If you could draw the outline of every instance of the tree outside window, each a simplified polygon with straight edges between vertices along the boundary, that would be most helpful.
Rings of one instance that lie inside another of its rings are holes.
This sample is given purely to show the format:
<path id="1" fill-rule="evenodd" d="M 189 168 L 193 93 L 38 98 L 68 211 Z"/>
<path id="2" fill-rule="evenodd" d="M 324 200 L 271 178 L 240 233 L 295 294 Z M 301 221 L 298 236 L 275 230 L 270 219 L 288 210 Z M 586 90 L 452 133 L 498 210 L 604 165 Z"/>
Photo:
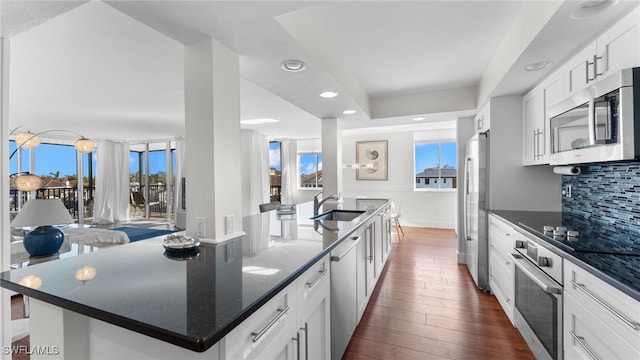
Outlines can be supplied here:
<path id="1" fill-rule="evenodd" d="M 452 189 L 457 188 L 457 175 L 456 160 L 457 146 L 456 142 L 431 142 L 427 143 L 415 143 L 415 175 L 416 179 L 415 184 L 415 189 Z"/>

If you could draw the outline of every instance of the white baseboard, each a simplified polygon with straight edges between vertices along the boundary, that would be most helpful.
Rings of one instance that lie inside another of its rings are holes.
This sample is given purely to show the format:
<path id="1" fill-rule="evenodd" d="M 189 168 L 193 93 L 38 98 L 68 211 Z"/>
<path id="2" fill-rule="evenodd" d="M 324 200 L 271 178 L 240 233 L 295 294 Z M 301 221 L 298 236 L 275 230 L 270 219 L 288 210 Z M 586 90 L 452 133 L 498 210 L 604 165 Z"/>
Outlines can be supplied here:
<path id="1" fill-rule="evenodd" d="M 443 222 L 437 222 L 426 220 L 420 220 L 400 219 L 401 226 L 414 227 L 436 228 L 443 229 L 450 229 L 455 230 L 455 223 Z"/>

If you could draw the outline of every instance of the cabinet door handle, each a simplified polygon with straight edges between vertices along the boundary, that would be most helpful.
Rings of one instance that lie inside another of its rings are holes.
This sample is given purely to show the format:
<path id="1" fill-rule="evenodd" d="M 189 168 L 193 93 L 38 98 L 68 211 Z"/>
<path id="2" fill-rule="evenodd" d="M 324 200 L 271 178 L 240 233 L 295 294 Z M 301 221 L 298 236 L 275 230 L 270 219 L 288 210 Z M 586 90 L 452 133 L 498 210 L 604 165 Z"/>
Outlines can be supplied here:
<path id="1" fill-rule="evenodd" d="M 538 159 L 538 148 L 537 150 L 538 142 L 537 140 L 538 136 L 537 129 L 536 129 L 534 130 L 533 131 L 533 159 L 536 160 Z"/>
<path id="2" fill-rule="evenodd" d="M 570 331 L 570 334 L 572 337 L 583 349 L 593 360 L 599 360 L 599 358 L 593 353 L 584 340 L 584 337 L 578 336 L 574 331 Z"/>
<path id="3" fill-rule="evenodd" d="M 309 354 L 308 347 L 309 349 L 308 334 L 308 324 L 306 321 L 305 324 L 303 328 L 301 328 L 299 329 L 305 332 L 304 338 L 305 344 L 305 360 L 308 360 L 309 358 Z"/>
<path id="4" fill-rule="evenodd" d="M 338 262 L 351 251 L 351 250 L 357 243 L 361 238 L 360 236 L 354 236 L 356 237 L 352 237 L 352 239 L 354 242 L 353 244 L 349 246 L 347 250 L 346 250 L 341 254 L 337 256 L 331 256 L 330 259 L 331 261 Z"/>
<path id="5" fill-rule="evenodd" d="M 262 336 L 263 336 L 282 318 L 288 311 L 290 309 L 288 305 L 283 308 L 278 308 L 278 313 L 263 329 L 256 333 L 257 332 L 252 332 L 251 335 L 253 336 L 252 341 L 254 343 L 258 342 Z"/>
<path id="6" fill-rule="evenodd" d="M 628 319 L 622 314 L 610 306 L 605 302 L 599 298 L 587 288 L 584 284 L 578 283 L 574 280 L 570 280 L 571 284 L 577 289 L 581 291 L 594 301 L 618 318 L 631 328 L 636 331 L 640 331 L 640 324 L 634 322 Z"/>
<path id="7" fill-rule="evenodd" d="M 296 341 L 297 345 L 297 360 L 300 360 L 300 334 L 298 331 L 295 338 L 294 336 L 292 339 L 294 341 Z"/>
<path id="8" fill-rule="evenodd" d="M 307 282 L 306 285 L 309 289 L 313 288 L 318 282 L 326 273 L 328 271 L 325 269 L 323 269 L 317 272 L 319 273 L 311 282 Z"/>

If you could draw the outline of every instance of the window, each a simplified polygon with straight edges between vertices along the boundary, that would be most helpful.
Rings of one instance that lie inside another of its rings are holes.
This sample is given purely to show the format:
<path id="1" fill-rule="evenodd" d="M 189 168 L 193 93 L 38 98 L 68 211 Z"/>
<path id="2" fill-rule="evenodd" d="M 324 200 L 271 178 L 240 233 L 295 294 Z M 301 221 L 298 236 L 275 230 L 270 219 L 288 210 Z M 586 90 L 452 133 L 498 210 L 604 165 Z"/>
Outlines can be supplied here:
<path id="1" fill-rule="evenodd" d="M 281 142 L 277 141 L 270 141 L 269 144 L 269 156 L 270 178 L 270 202 L 281 201 L 281 180 L 282 176 L 281 169 Z"/>
<path id="2" fill-rule="evenodd" d="M 322 153 L 305 153 L 298 155 L 300 180 L 299 185 L 302 188 L 322 188 Z"/>
<path id="3" fill-rule="evenodd" d="M 426 142 L 415 144 L 415 163 L 416 189 L 453 189 L 457 188 L 457 170 L 456 166 L 457 152 L 457 146 L 456 142 Z"/>

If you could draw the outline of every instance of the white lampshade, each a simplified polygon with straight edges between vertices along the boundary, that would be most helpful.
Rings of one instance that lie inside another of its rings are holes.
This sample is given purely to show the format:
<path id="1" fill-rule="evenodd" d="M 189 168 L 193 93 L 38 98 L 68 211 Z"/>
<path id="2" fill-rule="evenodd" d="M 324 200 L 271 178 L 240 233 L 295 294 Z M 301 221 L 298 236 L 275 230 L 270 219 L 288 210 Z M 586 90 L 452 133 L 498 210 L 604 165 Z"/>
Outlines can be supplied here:
<path id="1" fill-rule="evenodd" d="M 41 142 L 40 137 L 36 134 L 30 133 L 29 131 L 25 133 L 20 133 L 16 134 L 15 139 L 16 144 L 18 148 L 22 147 L 28 149 L 37 147 Z"/>
<path id="2" fill-rule="evenodd" d="M 75 143 L 75 147 L 79 152 L 84 153 L 90 153 L 95 149 L 96 145 L 94 141 L 93 140 L 82 137 L 82 138 L 77 140 Z"/>
<path id="3" fill-rule="evenodd" d="M 29 199 L 24 205 L 11 223 L 11 227 L 33 227 L 49 225 L 69 224 L 74 222 L 67 209 L 61 201 L 60 199 Z"/>
<path id="4" fill-rule="evenodd" d="M 25 191 L 34 191 L 40 189 L 42 185 L 42 180 L 38 175 L 28 174 L 21 174 L 15 177 L 13 181 L 14 181 L 14 185 L 18 190 Z"/>

